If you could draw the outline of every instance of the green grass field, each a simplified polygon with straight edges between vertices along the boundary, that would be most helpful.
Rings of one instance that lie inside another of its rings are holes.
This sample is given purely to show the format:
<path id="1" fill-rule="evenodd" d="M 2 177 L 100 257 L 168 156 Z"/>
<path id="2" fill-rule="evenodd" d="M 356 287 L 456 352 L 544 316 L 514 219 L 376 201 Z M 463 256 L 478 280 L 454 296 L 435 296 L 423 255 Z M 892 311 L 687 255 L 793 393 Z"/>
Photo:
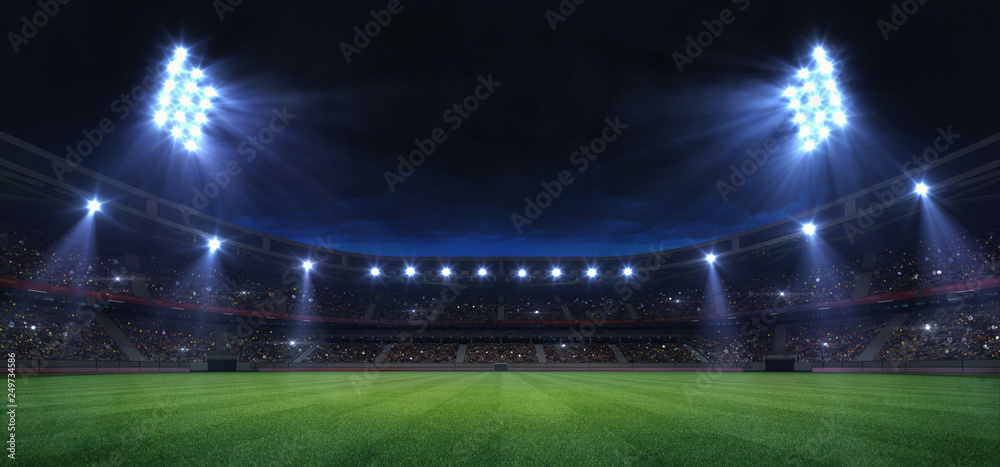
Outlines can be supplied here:
<path id="1" fill-rule="evenodd" d="M 215 373 L 28 377 L 17 379 L 17 459 L 27 465 L 533 465 L 998 465 L 1000 461 L 1000 377 L 760 373 L 650 373 L 544 372 L 532 373 L 392 372 L 388 373 Z"/>

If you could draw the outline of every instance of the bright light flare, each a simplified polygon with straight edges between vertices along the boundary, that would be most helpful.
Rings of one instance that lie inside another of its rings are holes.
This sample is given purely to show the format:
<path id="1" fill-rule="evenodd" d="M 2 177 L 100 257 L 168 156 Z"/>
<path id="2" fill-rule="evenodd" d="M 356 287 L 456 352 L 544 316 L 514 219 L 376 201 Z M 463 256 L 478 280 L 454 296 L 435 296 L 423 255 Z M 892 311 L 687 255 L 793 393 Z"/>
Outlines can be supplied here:
<path id="1" fill-rule="evenodd" d="M 828 54 L 823 47 L 815 47 L 812 53 L 812 61 L 808 67 L 798 70 L 794 75 L 799 84 L 786 87 L 782 92 L 783 97 L 787 99 L 788 107 L 793 113 L 792 121 L 797 125 L 799 137 L 804 151 L 813 151 L 822 142 L 831 136 L 830 121 L 841 127 L 847 124 L 847 117 L 842 107 L 843 99 L 838 87 L 834 60 Z"/>
<path id="2" fill-rule="evenodd" d="M 87 207 L 91 215 L 92 214 L 96 212 L 101 210 L 101 203 L 95 200 L 92 200 L 87 203 Z"/>
<path id="3" fill-rule="evenodd" d="M 405 272 L 406 275 L 408 276 L 412 276 L 416 274 L 415 268 L 413 267 L 406 267 Z"/>
<path id="4" fill-rule="evenodd" d="M 370 274 L 373 276 L 378 276 L 380 273 L 379 268 L 375 267 L 372 267 L 370 271 Z"/>
<path id="5" fill-rule="evenodd" d="M 813 223 L 808 223 L 803 225 L 802 229 L 804 234 L 810 236 L 815 234 L 816 232 L 816 227 Z"/>
<path id="6" fill-rule="evenodd" d="M 214 251 L 218 249 L 221 245 L 221 243 L 217 238 L 213 238 L 209 240 L 208 245 L 211 251 L 215 252 Z"/>
<path id="7" fill-rule="evenodd" d="M 305 261 L 302 263 L 302 267 L 307 271 L 311 270 L 312 269 L 314 264 L 310 261 Z"/>
<path id="8" fill-rule="evenodd" d="M 487 269 L 483 268 L 480 268 L 478 272 L 478 275 L 482 277 L 487 275 L 488 273 Z"/>
<path id="9" fill-rule="evenodd" d="M 712 254 L 708 254 L 707 256 L 706 254 L 706 261 L 710 262 L 708 263 L 713 263 L 715 262 L 717 258 L 716 255 Z"/>
<path id="10" fill-rule="evenodd" d="M 633 272 L 632 268 L 628 267 L 626 268 L 625 268 L 623 272 L 625 276 L 630 276 L 634 273 Z"/>
<path id="11" fill-rule="evenodd" d="M 914 191 L 919 195 L 921 196 L 925 196 L 927 195 L 929 191 L 929 187 L 925 184 L 921 182 L 921 183 L 916 184 Z"/>
<path id="12" fill-rule="evenodd" d="M 214 107 L 210 100 L 218 95 L 216 89 L 205 84 L 208 79 L 204 70 L 190 66 L 187 48 L 179 47 L 174 50 L 172 57 L 166 66 L 166 77 L 156 100 L 159 106 L 154 112 L 153 121 L 159 128 L 169 124 L 171 136 L 188 151 L 197 151 L 203 134 L 203 127 L 209 124 L 207 112 Z"/>
<path id="13" fill-rule="evenodd" d="M 442 269 L 442 276 L 447 277 L 449 277 L 451 274 L 451 269 L 447 267 L 446 267 Z"/>
<path id="14" fill-rule="evenodd" d="M 554 277 L 558 277 L 562 275 L 561 269 L 557 268 L 554 268 L 552 271 L 552 276 Z"/>
<path id="15" fill-rule="evenodd" d="M 594 268 L 589 268 L 587 272 L 587 276 L 592 278 L 597 276 L 597 270 Z"/>
<path id="16" fill-rule="evenodd" d="M 523 269 L 520 269 L 518 272 L 518 276 L 521 277 L 526 277 L 527 275 L 527 271 Z"/>

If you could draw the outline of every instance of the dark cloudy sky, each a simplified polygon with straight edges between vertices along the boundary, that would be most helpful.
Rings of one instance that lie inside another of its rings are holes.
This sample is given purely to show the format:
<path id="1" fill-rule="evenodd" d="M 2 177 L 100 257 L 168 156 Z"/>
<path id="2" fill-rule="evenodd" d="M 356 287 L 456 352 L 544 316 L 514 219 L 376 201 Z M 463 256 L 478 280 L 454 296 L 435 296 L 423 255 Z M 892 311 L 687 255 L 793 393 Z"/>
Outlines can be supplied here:
<path id="1" fill-rule="evenodd" d="M 408 255 L 580 255 L 629 253 L 684 245 L 741 231 L 795 214 L 859 189 L 850 153 L 863 147 L 885 177 L 898 175 L 902 163 L 934 142 L 938 128 L 952 127 L 958 148 L 998 132 L 997 2 L 928 2 L 893 26 L 894 7 L 913 6 L 900 1 L 786 2 L 740 1 L 644 2 L 586 1 L 551 28 L 559 1 L 501 2 L 402 2 L 400 11 L 347 60 L 342 50 L 387 2 L 267 2 L 247 0 L 229 9 L 225 0 L 191 2 L 70 2 L 50 16 L 34 1 L 7 2 L 2 8 L 4 104 L 0 130 L 61 155 L 106 117 L 116 124 L 82 165 L 117 179 L 131 173 L 149 191 L 186 205 L 233 159 L 241 170 L 201 211 L 256 229 L 313 244 L 318 236 L 350 251 Z M 769 137 L 778 137 L 788 114 L 778 94 L 815 45 L 825 45 L 835 57 L 851 123 L 819 150 L 804 155 L 794 137 L 779 145 L 743 186 L 723 199 L 717 185 Z M 179 43 L 187 47 L 222 94 L 202 149 L 194 155 L 176 146 L 151 121 L 152 97 L 142 96 L 126 114 L 117 99 L 143 82 L 147 66 L 158 67 Z M 385 176 L 438 127 L 445 138 L 413 173 L 390 189 Z M 525 215 L 526 197 L 534 198 L 566 169 L 574 178 L 536 219 L 517 230 L 511 215 Z M 571 153 L 601 135 L 607 118 L 628 125 L 582 172 Z M 286 112 L 287 126 L 249 162 L 239 145 L 268 125 L 275 110 Z M 481 77 L 499 83 L 458 126 L 446 111 L 475 93 Z M 714 25 L 720 34 L 679 70 L 676 54 L 686 54 L 687 40 Z M 21 17 L 45 19 L 29 39 Z"/>

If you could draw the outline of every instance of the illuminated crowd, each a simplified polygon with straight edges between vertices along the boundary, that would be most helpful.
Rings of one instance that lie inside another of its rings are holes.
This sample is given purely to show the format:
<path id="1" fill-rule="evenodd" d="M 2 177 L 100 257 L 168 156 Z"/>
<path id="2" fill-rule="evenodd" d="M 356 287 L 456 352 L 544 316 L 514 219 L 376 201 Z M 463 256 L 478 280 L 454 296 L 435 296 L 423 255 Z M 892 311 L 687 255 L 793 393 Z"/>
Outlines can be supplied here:
<path id="1" fill-rule="evenodd" d="M 80 360 L 124 361 L 128 359 L 123 351 L 114 342 L 101 325 L 94 320 L 94 313 L 84 308 L 70 305 L 45 304 L 31 302 L 21 299 L 2 299 L 0 309 L 3 331 L 0 339 L 5 353 L 14 353 L 17 360 Z"/>
<path id="2" fill-rule="evenodd" d="M 796 351 L 799 362 L 815 362 L 854 361 L 858 355 L 886 325 L 886 320 L 878 318 L 847 318 L 824 321 L 818 319 L 805 323 L 787 325 L 786 347 L 790 351 Z"/>
<path id="3" fill-rule="evenodd" d="M 530 363 L 538 361 L 536 348 L 534 344 L 518 343 L 503 344 L 495 343 L 475 343 L 467 345 L 465 357 L 465 363 L 484 363 L 497 362 L 520 363 Z"/>
<path id="4" fill-rule="evenodd" d="M 380 343 L 337 343 L 333 344 L 319 344 L 304 361 L 310 363 L 374 363 L 376 358 L 385 346 Z"/>
<path id="5" fill-rule="evenodd" d="M 225 336 L 227 350 L 237 354 L 239 363 L 287 363 L 291 362 L 313 345 L 323 343 L 323 338 L 320 332 L 312 331 L 290 331 L 278 328 L 268 327 L 253 329 L 246 337 L 236 330 Z"/>
<path id="6" fill-rule="evenodd" d="M 112 319 L 126 336 L 136 347 L 148 361 L 179 362 L 206 362 L 205 350 L 214 350 L 215 342 L 214 326 L 179 320 L 168 320 L 134 316 L 127 317 L 111 315 Z"/>
<path id="7" fill-rule="evenodd" d="M 385 363 L 453 363 L 456 361 L 459 344 L 394 344 L 390 349 L 385 359 Z"/>
<path id="8" fill-rule="evenodd" d="M 133 280 L 142 276 L 150 298 L 230 308 L 357 319 L 363 318 L 374 302 L 373 319 L 390 320 L 432 319 L 459 320 L 494 320 L 500 300 L 496 294 L 462 295 L 443 300 L 441 295 L 418 295 L 390 292 L 374 296 L 344 287 L 337 288 L 325 283 L 312 284 L 312 292 L 305 293 L 300 281 L 222 265 L 195 267 L 154 256 L 141 258 L 142 272 L 134 271 L 126 266 L 126 253 L 110 248 L 89 249 L 73 238 L 60 243 L 37 232 L 22 231 L 0 223 L 0 276 L 122 294 L 133 294 Z M 854 293 L 860 260 L 835 262 L 821 267 L 785 272 L 762 272 L 720 279 L 721 289 L 642 287 L 628 301 L 640 319 L 689 316 L 780 308 L 791 305 L 847 299 Z M 869 291 L 870 295 L 1000 276 L 1000 236 L 996 228 L 976 234 L 965 232 L 947 238 L 887 248 L 877 253 Z M 566 307 L 575 319 L 589 319 L 599 315 L 611 319 L 630 319 L 624 298 L 613 294 L 599 297 L 540 295 L 507 295 L 503 302 L 505 320 L 567 320 Z"/>
<path id="9" fill-rule="evenodd" d="M 544 345 L 544 349 L 547 363 L 616 363 L 618 360 L 611 347 L 605 344 L 590 344 L 567 343 L 563 344 L 548 344 Z"/>
<path id="10" fill-rule="evenodd" d="M 773 350 L 773 334 L 768 330 L 759 333 L 743 327 L 730 325 L 730 326 L 709 327 L 696 333 L 688 333 L 684 335 L 685 341 L 711 362 L 738 363 L 763 362 L 763 353 Z"/>
<path id="11" fill-rule="evenodd" d="M 670 343 L 624 343 L 618 345 L 619 349 L 630 363 L 688 363 L 697 362 L 698 360 L 692 353 L 681 345 Z"/>
<path id="12" fill-rule="evenodd" d="M 1000 233 L 996 227 L 987 232 L 976 235 L 965 231 L 953 238 L 944 238 L 897 247 L 884 248 L 877 257 L 876 267 L 870 285 L 870 293 L 875 294 L 914 289 L 940 285 L 971 281 L 1000 276 Z"/>
<path id="13" fill-rule="evenodd" d="M 631 318 L 624 303 L 617 296 L 609 296 L 587 297 L 574 296 L 572 297 L 564 297 L 565 303 L 574 319 L 595 321 L 629 319 Z"/>
<path id="14" fill-rule="evenodd" d="M 505 319 L 512 320 L 563 320 L 567 319 L 564 311 L 561 305 L 556 301 L 554 296 L 550 295 L 535 295 L 533 296 L 526 295 L 522 296 L 505 296 L 504 313 Z"/>
<path id="15" fill-rule="evenodd" d="M 1000 359 L 1000 302 L 994 301 L 977 304 L 964 304 L 959 301 L 955 304 L 926 312 L 912 313 L 904 324 L 888 340 L 873 359 L 878 360 L 891 361 L 910 360 L 975 360 Z"/>

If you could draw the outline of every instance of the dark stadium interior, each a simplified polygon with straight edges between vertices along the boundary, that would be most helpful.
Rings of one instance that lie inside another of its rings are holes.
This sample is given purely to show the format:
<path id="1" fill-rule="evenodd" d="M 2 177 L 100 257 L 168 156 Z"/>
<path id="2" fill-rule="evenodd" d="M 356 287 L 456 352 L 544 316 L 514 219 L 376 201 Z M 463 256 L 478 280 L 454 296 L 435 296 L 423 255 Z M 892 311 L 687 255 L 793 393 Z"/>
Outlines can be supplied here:
<path id="1" fill-rule="evenodd" d="M 997 2 L 901 0 L 827 2 L 547 0 L 543 2 L 255 1 L 151 2 L 32 0 L 2 6 L 8 50 L 1 53 L 5 115 L 0 126 L 0 343 L 8 361 L 8 458 L 38 465 L 993 465 L 1000 454 L 1000 157 Z"/>

